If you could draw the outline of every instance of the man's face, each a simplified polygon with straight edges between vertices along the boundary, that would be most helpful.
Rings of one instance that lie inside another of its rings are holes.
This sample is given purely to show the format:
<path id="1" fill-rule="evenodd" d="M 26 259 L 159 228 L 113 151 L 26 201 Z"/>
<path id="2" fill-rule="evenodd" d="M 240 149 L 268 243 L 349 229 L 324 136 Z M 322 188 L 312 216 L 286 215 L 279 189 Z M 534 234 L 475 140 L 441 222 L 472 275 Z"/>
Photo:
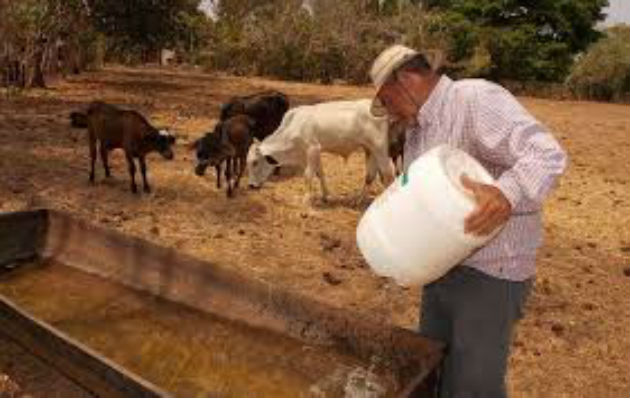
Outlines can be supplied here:
<path id="1" fill-rule="evenodd" d="M 405 121 L 410 124 L 414 123 L 418 111 L 418 107 L 410 90 L 405 84 L 406 73 L 400 72 L 397 77 L 391 77 L 381 88 L 377 96 L 386 108 L 390 118 L 397 121 Z"/>

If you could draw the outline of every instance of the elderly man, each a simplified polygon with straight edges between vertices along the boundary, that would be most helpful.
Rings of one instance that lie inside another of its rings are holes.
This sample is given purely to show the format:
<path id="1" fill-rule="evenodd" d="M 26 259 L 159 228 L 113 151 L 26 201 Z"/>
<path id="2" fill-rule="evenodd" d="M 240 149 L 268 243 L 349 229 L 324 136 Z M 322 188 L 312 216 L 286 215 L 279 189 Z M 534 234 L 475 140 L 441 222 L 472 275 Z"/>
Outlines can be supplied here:
<path id="1" fill-rule="evenodd" d="M 371 113 L 407 123 L 404 155 L 405 171 L 414 159 L 434 146 L 446 143 L 461 149 L 477 159 L 496 179 L 496 186 L 479 183 L 463 176 L 462 183 L 476 198 L 477 207 L 465 221 L 465 232 L 475 235 L 486 235 L 504 223 L 504 228 L 494 239 L 444 276 L 423 288 L 420 327 L 421 334 L 444 342 L 448 345 L 439 386 L 439 395 L 446 397 L 504 397 L 506 366 L 513 327 L 522 314 L 523 305 L 535 275 L 535 257 L 542 240 L 541 207 L 544 199 L 566 166 L 566 154 L 554 138 L 508 91 L 496 84 L 478 79 L 454 81 L 434 70 L 423 54 L 401 45 L 395 45 L 383 51 L 374 62 L 370 74 L 377 91 Z"/>

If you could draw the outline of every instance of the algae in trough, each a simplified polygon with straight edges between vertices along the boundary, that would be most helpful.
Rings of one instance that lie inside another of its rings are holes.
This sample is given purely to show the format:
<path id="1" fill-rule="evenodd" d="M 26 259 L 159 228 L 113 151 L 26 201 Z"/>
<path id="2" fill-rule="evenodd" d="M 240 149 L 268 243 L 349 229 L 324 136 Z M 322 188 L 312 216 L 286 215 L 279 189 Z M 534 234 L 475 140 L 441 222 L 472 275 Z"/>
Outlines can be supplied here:
<path id="1" fill-rule="evenodd" d="M 232 321 L 157 298 L 52 261 L 23 266 L 1 279 L 0 291 L 40 319 L 48 322 L 123 366 L 177 396 L 255 396 L 292 397 L 393 396 L 399 388 L 393 374 L 362 359 L 328 346 L 310 344 L 273 332 L 248 326 L 245 321 Z"/>

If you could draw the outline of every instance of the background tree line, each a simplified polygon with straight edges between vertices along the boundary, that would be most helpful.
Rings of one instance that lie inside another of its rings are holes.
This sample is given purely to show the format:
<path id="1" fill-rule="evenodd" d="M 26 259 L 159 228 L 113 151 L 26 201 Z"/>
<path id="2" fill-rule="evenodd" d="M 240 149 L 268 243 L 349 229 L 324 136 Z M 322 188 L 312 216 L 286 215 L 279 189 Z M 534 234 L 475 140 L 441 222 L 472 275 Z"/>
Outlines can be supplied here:
<path id="1" fill-rule="evenodd" d="M 339 80 L 365 84 L 370 63 L 380 50 L 389 44 L 402 42 L 417 48 L 442 50 L 445 70 L 457 77 L 482 77 L 498 81 L 532 82 L 561 85 L 577 95 L 602 99 L 621 99 L 630 92 L 629 29 L 621 27 L 602 32 L 593 27 L 604 18 L 602 11 L 608 0 L 222 0 L 214 2 L 216 18 L 210 19 L 197 10 L 198 0 L 0 0 L 0 62 L 5 82 L 13 81 L 26 86 L 44 84 L 46 73 L 67 73 L 97 66 L 105 62 L 139 63 L 156 61 L 160 48 L 176 49 L 182 61 L 240 75 L 265 75 L 294 80 L 328 82 Z"/>
<path id="2" fill-rule="evenodd" d="M 209 24 L 206 17 L 197 10 L 198 0 L 0 0 L 0 85 L 14 85 L 24 87 L 45 86 L 46 77 L 59 74 L 77 73 L 86 69 L 98 67 L 108 61 L 128 63 L 148 62 L 157 60 L 159 50 L 163 48 L 180 48 L 186 53 L 194 52 L 207 43 L 201 38 Z"/>

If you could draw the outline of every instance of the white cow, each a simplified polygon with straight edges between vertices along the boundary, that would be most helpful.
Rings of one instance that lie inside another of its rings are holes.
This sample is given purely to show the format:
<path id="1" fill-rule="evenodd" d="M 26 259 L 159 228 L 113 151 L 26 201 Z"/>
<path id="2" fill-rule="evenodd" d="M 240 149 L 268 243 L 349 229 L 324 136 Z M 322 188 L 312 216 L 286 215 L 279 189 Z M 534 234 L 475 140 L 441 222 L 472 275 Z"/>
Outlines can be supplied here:
<path id="1" fill-rule="evenodd" d="M 313 176 L 317 176 L 320 181 L 324 201 L 329 194 L 324 177 L 321 161 L 321 152 L 327 152 L 339 155 L 345 158 L 358 149 L 364 149 L 366 156 L 366 170 L 365 185 L 360 195 L 360 199 L 364 196 L 378 173 L 383 183 L 388 185 L 394 178 L 394 167 L 388 155 L 388 119 L 372 117 L 370 110 L 371 99 L 363 99 L 355 101 L 337 101 L 297 107 L 287 112 L 277 130 L 263 141 L 252 145 L 248 155 L 249 187 L 260 188 L 277 166 L 285 165 L 303 167 L 310 200 L 314 198 Z"/>

